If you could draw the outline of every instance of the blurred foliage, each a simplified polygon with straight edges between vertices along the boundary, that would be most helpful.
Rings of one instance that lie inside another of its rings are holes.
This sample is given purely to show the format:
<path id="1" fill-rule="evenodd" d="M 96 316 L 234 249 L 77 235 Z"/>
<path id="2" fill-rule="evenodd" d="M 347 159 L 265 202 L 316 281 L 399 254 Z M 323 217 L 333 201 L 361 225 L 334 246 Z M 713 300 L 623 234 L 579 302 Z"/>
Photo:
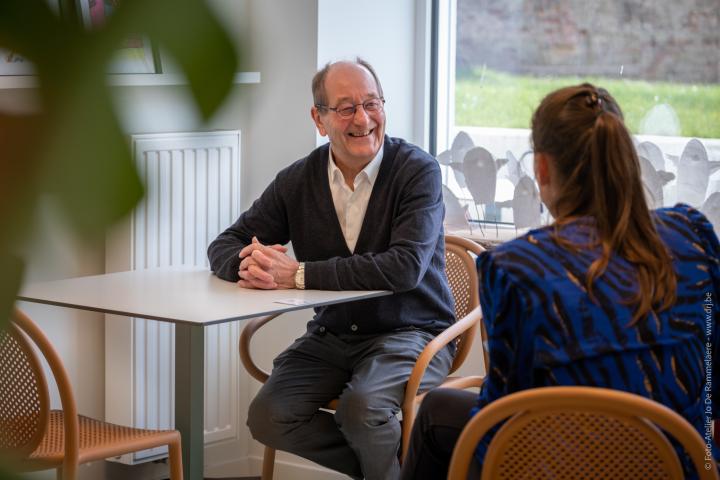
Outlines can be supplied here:
<path id="1" fill-rule="evenodd" d="M 121 0 L 109 20 L 100 28 L 89 31 L 83 27 L 76 0 L 60 0 L 60 13 L 49 7 L 46 0 L 0 0 L 0 47 L 21 55 L 34 64 L 39 82 L 40 113 L 30 115 L 0 112 L 0 322 L 6 321 L 22 279 L 24 260 L 16 253 L 29 236 L 37 201 L 40 196 L 49 196 L 59 204 L 71 228 L 80 238 L 100 238 L 111 224 L 129 212 L 143 195 L 143 189 L 134 167 L 128 142 L 115 115 L 105 72 L 115 52 L 130 35 L 142 35 L 171 55 L 187 77 L 189 88 L 204 119 L 210 118 L 230 91 L 238 58 L 233 45 L 204 0 Z"/>
<path id="2" fill-rule="evenodd" d="M 678 116 L 682 136 L 706 138 L 720 138 L 720 85 L 670 83 L 600 77 L 578 77 L 574 76 L 552 77 L 539 77 L 509 74 L 489 69 L 477 68 L 470 71 L 458 72 L 456 83 L 455 125 L 514 128 L 530 128 L 530 120 L 533 112 L 545 95 L 559 88 L 584 82 L 589 82 L 607 89 L 618 102 L 623 110 L 626 123 L 633 133 L 637 133 L 642 120 L 655 105 L 664 103 L 670 105 Z"/>
<path id="3" fill-rule="evenodd" d="M 0 480 L 21 480 L 17 475 L 5 470 L 0 467 Z"/>

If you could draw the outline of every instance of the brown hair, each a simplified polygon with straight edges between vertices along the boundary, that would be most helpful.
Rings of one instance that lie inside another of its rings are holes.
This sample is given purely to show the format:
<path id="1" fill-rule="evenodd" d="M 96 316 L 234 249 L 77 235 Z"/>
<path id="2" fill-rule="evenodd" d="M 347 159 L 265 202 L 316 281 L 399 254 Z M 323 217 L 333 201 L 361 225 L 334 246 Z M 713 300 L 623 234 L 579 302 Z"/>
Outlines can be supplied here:
<path id="1" fill-rule="evenodd" d="M 313 102 L 315 106 L 327 105 L 327 97 L 325 89 L 325 79 L 329 71 L 337 62 L 329 62 L 320 70 L 313 77 L 311 85 L 313 98 Z M 378 77 L 373 67 L 365 60 L 357 56 L 355 60 L 350 62 L 362 66 L 370 72 L 376 84 L 380 97 L 384 97 L 382 87 Z"/>
<path id="2" fill-rule="evenodd" d="M 585 281 L 588 294 L 593 298 L 593 281 L 605 273 L 611 254 L 615 253 L 635 265 L 639 289 L 627 302 L 636 306 L 631 325 L 655 309 L 664 310 L 674 304 L 676 297 L 676 280 L 669 251 L 658 235 L 644 195 L 639 162 L 631 137 L 623 122 L 623 114 L 618 104 L 606 90 L 586 83 L 578 86 L 562 88 L 546 96 L 534 114 L 532 120 L 532 143 L 535 151 L 548 154 L 558 175 L 555 209 L 558 217 L 555 223 L 554 237 L 560 244 L 576 249 L 580 247 L 560 238 L 560 228 L 578 216 L 589 216 L 595 219 L 598 235 L 591 247 L 602 246 L 602 255 L 590 265 Z"/>

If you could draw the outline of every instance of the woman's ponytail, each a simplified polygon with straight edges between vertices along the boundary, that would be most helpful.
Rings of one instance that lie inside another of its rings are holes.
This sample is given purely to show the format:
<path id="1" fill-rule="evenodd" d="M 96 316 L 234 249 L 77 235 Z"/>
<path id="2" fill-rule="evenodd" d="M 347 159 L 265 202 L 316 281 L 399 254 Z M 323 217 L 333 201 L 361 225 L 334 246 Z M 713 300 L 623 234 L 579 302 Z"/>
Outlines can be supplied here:
<path id="1" fill-rule="evenodd" d="M 587 290 L 592 297 L 594 280 L 604 273 L 614 252 L 636 266 L 638 290 L 627 302 L 636 305 L 633 323 L 655 309 L 666 309 L 675 302 L 676 281 L 669 252 L 656 231 L 645 197 L 640 172 L 640 164 L 629 133 L 624 124 L 621 109 L 607 91 L 587 84 L 555 91 L 545 98 L 533 116 L 532 137 L 535 151 L 550 154 L 560 177 L 559 190 L 556 194 L 556 238 L 560 239 L 559 228 L 574 217 L 585 215 L 595 218 L 597 228 L 597 246 L 601 247 L 602 253 L 590 266 L 585 282 Z"/>

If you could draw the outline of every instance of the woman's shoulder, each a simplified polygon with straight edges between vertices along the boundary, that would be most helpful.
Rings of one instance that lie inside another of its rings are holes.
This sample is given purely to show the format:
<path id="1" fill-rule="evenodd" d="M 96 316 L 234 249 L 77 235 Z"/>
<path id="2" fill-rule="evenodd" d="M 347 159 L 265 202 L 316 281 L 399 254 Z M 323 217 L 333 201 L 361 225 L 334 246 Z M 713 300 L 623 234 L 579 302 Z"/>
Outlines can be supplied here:
<path id="1" fill-rule="evenodd" d="M 671 249 L 686 247 L 695 248 L 699 246 L 709 254 L 717 256 L 720 250 L 718 239 L 713 226 L 704 214 L 696 209 L 686 204 L 679 203 L 672 207 L 661 208 L 654 211 L 656 226 L 661 237 Z"/>
<path id="2" fill-rule="evenodd" d="M 484 252 L 489 255 L 502 257 L 508 253 L 516 251 L 519 249 L 528 248 L 536 248 L 542 242 L 548 242 L 550 239 L 550 226 L 545 226 L 531 230 L 516 238 L 496 245 Z"/>
<path id="3" fill-rule="evenodd" d="M 678 203 L 674 206 L 660 208 L 653 211 L 656 219 L 671 224 L 680 224 L 683 226 L 689 226 L 692 224 L 696 224 L 701 225 L 710 223 L 703 213 L 688 204 Z"/>
<path id="4" fill-rule="evenodd" d="M 547 226 L 532 230 L 513 240 L 505 242 L 485 251 L 478 257 L 477 264 L 480 272 L 493 270 L 497 272 L 513 273 L 520 274 L 526 280 L 531 277 L 548 271 L 551 263 L 555 261 L 556 256 L 552 253 L 556 246 L 551 237 L 551 227 Z"/>
<path id="5" fill-rule="evenodd" d="M 552 224 L 533 229 L 511 241 L 505 242 L 489 250 L 487 254 L 501 260 L 511 259 L 516 255 L 520 255 L 524 258 L 540 257 L 546 259 L 555 258 L 555 251 L 564 251 L 555 239 L 558 235 L 570 243 L 585 244 L 593 236 L 594 224 L 589 218 L 581 218 L 566 225 L 558 230 Z"/>

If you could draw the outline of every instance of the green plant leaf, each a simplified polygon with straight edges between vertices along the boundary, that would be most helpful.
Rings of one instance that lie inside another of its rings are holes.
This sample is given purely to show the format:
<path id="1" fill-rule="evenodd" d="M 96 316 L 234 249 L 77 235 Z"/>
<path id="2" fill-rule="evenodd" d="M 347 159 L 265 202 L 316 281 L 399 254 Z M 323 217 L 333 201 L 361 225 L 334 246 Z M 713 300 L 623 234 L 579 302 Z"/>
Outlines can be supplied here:
<path id="1" fill-rule="evenodd" d="M 73 226 L 81 236 L 103 236 L 107 227 L 128 213 L 142 197 L 143 189 L 133 164 L 127 139 L 116 119 L 102 73 L 86 70 L 86 75 L 78 82 L 54 93 L 58 97 L 52 100 L 60 105 L 53 109 L 52 125 L 45 157 L 46 173 L 42 186 L 44 190 L 55 195 Z"/>
<path id="2" fill-rule="evenodd" d="M 7 314 L 18 291 L 22 274 L 22 261 L 10 255 L 28 235 L 38 196 L 51 195 L 60 204 L 75 232 L 82 236 L 102 236 L 108 226 L 129 212 L 142 196 L 142 186 L 134 167 L 127 139 L 116 118 L 105 73 L 108 63 L 124 40 L 138 34 L 147 37 L 170 53 L 185 73 L 199 110 L 206 119 L 219 107 L 232 86 L 237 60 L 233 45 L 203 0 L 123 0 L 105 26 L 89 32 L 80 23 L 72 0 L 61 0 L 61 16 L 49 8 L 45 0 L 0 0 L 0 47 L 19 53 L 34 64 L 40 81 L 39 93 L 42 110 L 38 115 L 14 115 L 0 112 L 0 273 L 0 311 Z"/>
<path id="3" fill-rule="evenodd" d="M 0 277 L 0 330 L 7 323 L 18 292 L 22 281 L 23 263 L 19 257 L 6 253 L 0 253 L 0 271 L 2 274 Z"/>
<path id="4" fill-rule="evenodd" d="M 41 129 L 40 118 L 36 116 L 22 115 L 5 115 L 0 112 L 0 226 L 0 252 L 8 252 L 22 238 L 27 234 L 32 217 L 34 202 L 36 195 L 37 185 L 36 180 L 40 176 L 36 135 Z"/>
<path id="5" fill-rule="evenodd" d="M 140 34 L 144 34 L 170 54 L 184 72 L 188 80 L 190 88 L 204 118 L 208 119 L 220 105 L 230 90 L 237 67 L 237 56 L 233 44 L 204 1 L 196 0 L 123 0 L 111 19 L 107 28 L 116 36 L 118 30 Z"/>

